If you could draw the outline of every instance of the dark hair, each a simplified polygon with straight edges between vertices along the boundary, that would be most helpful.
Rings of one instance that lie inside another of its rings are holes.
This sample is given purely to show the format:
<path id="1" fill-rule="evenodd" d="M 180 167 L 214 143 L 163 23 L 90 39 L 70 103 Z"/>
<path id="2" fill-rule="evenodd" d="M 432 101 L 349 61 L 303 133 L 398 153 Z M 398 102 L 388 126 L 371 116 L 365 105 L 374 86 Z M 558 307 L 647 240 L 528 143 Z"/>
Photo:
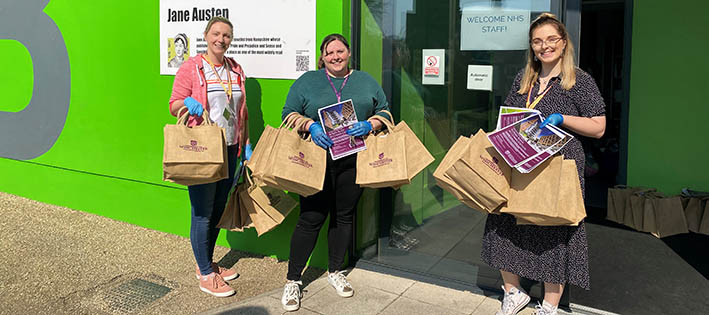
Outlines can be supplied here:
<path id="1" fill-rule="evenodd" d="M 334 34 L 327 35 L 323 40 L 320 46 L 320 49 L 321 55 L 318 61 L 318 69 L 322 69 L 325 65 L 323 59 L 324 53 L 325 55 L 325 50 L 329 43 L 333 42 L 334 41 L 339 41 L 343 43 L 344 45 L 348 50 L 349 52 L 350 47 L 346 38 L 342 35 L 337 33 L 332 33 Z"/>
<path id="2" fill-rule="evenodd" d="M 185 47 L 185 48 L 187 47 L 187 43 L 186 34 L 182 33 L 178 33 L 174 38 L 174 43 L 177 43 L 178 41 L 182 41 L 182 43 Z"/>

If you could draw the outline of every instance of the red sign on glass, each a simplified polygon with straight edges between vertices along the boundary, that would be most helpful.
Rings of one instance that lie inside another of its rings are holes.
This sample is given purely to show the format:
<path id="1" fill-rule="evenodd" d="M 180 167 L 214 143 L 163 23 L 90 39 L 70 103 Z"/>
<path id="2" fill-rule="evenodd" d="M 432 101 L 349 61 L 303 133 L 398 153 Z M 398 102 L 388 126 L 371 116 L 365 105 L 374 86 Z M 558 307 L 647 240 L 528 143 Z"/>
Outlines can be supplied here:
<path id="1" fill-rule="evenodd" d="M 424 71 L 424 75 L 429 75 L 438 76 L 440 72 L 440 68 L 439 63 L 438 56 L 427 56 L 426 59 L 426 65 Z"/>

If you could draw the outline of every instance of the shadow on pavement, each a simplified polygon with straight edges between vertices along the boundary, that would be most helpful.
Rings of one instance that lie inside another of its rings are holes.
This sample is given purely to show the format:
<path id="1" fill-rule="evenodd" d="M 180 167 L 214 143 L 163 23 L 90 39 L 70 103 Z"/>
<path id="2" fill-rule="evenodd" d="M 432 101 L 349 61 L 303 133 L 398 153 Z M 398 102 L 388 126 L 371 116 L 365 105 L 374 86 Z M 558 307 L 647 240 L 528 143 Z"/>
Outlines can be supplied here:
<path id="1" fill-rule="evenodd" d="M 233 309 L 227 311 L 216 313 L 220 315 L 236 314 L 263 315 L 270 315 L 271 313 L 266 309 L 262 307 L 254 306 L 245 306 L 241 307 L 237 307 Z"/>

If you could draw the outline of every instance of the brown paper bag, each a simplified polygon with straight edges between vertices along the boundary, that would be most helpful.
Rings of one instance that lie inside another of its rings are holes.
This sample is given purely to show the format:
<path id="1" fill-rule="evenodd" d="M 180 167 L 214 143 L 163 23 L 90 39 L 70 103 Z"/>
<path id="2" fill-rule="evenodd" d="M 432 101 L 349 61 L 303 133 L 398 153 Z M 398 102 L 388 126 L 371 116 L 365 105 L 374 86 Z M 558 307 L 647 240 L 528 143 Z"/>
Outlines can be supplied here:
<path id="1" fill-rule="evenodd" d="M 406 161 L 408 181 L 406 184 L 410 183 L 413 178 L 422 171 L 435 160 L 415 133 L 413 132 L 405 121 L 400 121 L 394 128 L 394 132 L 404 134 L 406 146 Z M 391 119 L 392 124 L 393 122 L 393 115 L 388 111 L 384 110 L 380 112 L 387 114 Z M 400 188 L 404 184 L 400 184 L 392 187 L 395 189 Z M 378 118 L 382 116 L 374 116 Z"/>
<path id="2" fill-rule="evenodd" d="M 280 129 L 271 153 L 270 170 L 268 170 L 266 175 L 272 175 L 272 183 L 268 176 L 264 176 L 263 180 L 267 185 L 296 193 L 302 196 L 309 196 L 322 190 L 324 183 L 327 159 L 327 152 L 313 142 L 309 136 L 305 139 L 300 136 L 298 132 L 299 126 L 307 121 L 301 121 L 291 130 L 284 128 Z"/>
<path id="3" fill-rule="evenodd" d="M 240 217 L 243 228 L 254 228 L 255 226 L 252 220 L 248 210 L 243 199 L 240 197 L 236 199 L 238 199 L 240 212 Z M 237 192 L 241 197 L 241 194 L 247 190 L 248 186 L 249 185 L 243 185 L 243 184 L 236 187 L 238 188 Z"/>
<path id="4" fill-rule="evenodd" d="M 698 233 L 709 235 L 709 202 L 707 202 L 705 206 L 701 221 L 699 226 L 699 230 Z"/>
<path id="5" fill-rule="evenodd" d="M 657 226 L 654 206 L 655 204 L 654 199 L 663 197 L 658 193 L 652 192 L 644 195 L 643 202 L 643 223 L 642 228 L 639 230 L 643 232 L 653 233 L 657 233 Z"/>
<path id="6" fill-rule="evenodd" d="M 247 166 L 252 171 L 254 175 L 263 173 L 263 164 L 267 162 L 267 158 L 272 150 L 273 144 L 275 141 L 275 136 L 277 133 L 277 129 L 270 126 L 271 125 L 266 125 L 253 150 L 251 157 Z"/>
<path id="7" fill-rule="evenodd" d="M 410 183 L 407 172 L 407 165 L 405 135 L 399 132 L 393 132 L 394 128 L 391 122 L 379 116 L 373 116 L 373 118 L 379 120 L 388 128 L 376 134 L 370 134 L 365 139 L 366 150 L 361 151 L 357 153 L 356 175 L 356 179 L 355 183 L 362 187 L 377 188 L 388 187 Z"/>
<path id="8" fill-rule="evenodd" d="M 625 209 L 625 214 L 623 222 L 626 226 L 630 227 L 638 231 L 643 231 L 644 221 L 644 215 L 646 203 L 646 199 L 650 197 L 648 192 L 642 191 L 634 193 L 628 197 L 628 203 Z"/>
<path id="9" fill-rule="evenodd" d="M 655 213 L 655 219 L 657 227 L 657 231 L 652 234 L 659 238 L 685 233 L 688 233 L 687 223 L 684 213 L 684 209 L 681 198 L 680 196 L 673 196 L 669 197 L 652 199 Z"/>
<path id="10" fill-rule="evenodd" d="M 246 189 L 242 189 L 239 193 L 239 199 L 242 203 L 247 212 L 249 217 L 257 231 L 257 235 L 260 236 L 267 232 L 271 230 L 278 225 L 265 211 L 251 196 L 248 188 Z"/>
<path id="11" fill-rule="evenodd" d="M 203 122 L 201 126 L 187 127 L 188 111 L 182 114 L 175 125 L 165 125 L 164 133 L 163 180 L 183 185 L 194 185 L 212 183 L 228 177 L 228 167 L 227 163 L 228 157 L 225 137 L 223 129 L 210 122 L 207 110 L 203 111 Z"/>
<path id="12" fill-rule="evenodd" d="M 655 211 L 655 199 L 660 198 L 664 198 L 664 194 L 654 191 L 642 191 L 634 194 L 632 198 L 637 198 L 641 199 L 642 204 L 642 211 L 639 215 L 633 214 L 634 221 L 638 216 L 642 218 L 642 224 L 636 228 L 639 231 L 651 233 L 657 233 L 657 227 Z"/>
<path id="13" fill-rule="evenodd" d="M 640 191 L 655 191 L 655 189 L 640 187 L 630 187 L 623 185 L 618 185 L 613 188 L 608 188 L 608 194 L 607 219 L 614 222 L 622 224 L 625 222 L 625 215 L 629 197 L 634 193 Z"/>
<path id="14" fill-rule="evenodd" d="M 695 233 L 699 233 L 702 218 L 704 214 L 707 201 L 708 200 L 704 198 L 690 197 L 688 199 L 687 205 L 684 210 L 687 222 L 688 230 Z"/>
<path id="15" fill-rule="evenodd" d="M 468 150 L 470 143 L 470 138 L 461 135 L 449 149 L 434 172 L 433 176 L 439 186 L 450 193 L 462 203 L 473 209 L 485 212 L 484 207 L 477 202 L 447 175 L 446 173 Z"/>
<path id="16" fill-rule="evenodd" d="M 270 161 L 271 153 L 280 129 L 292 127 L 295 120 L 305 118 L 296 112 L 292 112 L 285 117 L 279 128 L 274 128 L 269 125 L 266 126 L 257 143 L 252 153 L 251 159 L 248 162 L 247 166 L 252 172 L 252 176 L 258 179 L 262 179 L 267 169 L 271 169 L 267 166 Z M 275 185 L 275 181 L 271 183 Z"/>
<path id="17" fill-rule="evenodd" d="M 509 200 L 506 205 L 501 208 L 500 212 L 512 214 L 519 219 L 517 224 L 530 224 L 546 226 L 567 225 L 575 226 L 579 224 L 586 215 L 576 167 L 574 160 L 564 160 L 562 156 L 555 156 L 548 160 L 528 174 L 514 172 L 511 177 L 511 187 Z"/>
<path id="18" fill-rule="evenodd" d="M 285 218 L 297 205 L 297 201 L 286 194 L 283 190 L 262 185 L 257 182 L 252 181 L 251 177 L 247 172 L 245 176 L 246 176 L 248 187 L 247 192 L 251 198 L 259 205 L 270 218 L 278 224 L 282 223 Z"/>
<path id="19" fill-rule="evenodd" d="M 644 215 L 646 203 L 645 204 L 645 199 L 649 197 L 658 198 L 662 198 L 665 196 L 651 189 L 644 189 L 639 187 L 637 188 L 631 188 L 634 192 L 627 197 L 626 202 L 626 206 L 622 209 L 623 213 L 623 219 L 621 223 L 638 231 L 642 231 L 644 223 Z"/>
<path id="20" fill-rule="evenodd" d="M 217 224 L 218 228 L 224 229 L 232 231 L 237 231 L 242 232 L 244 227 L 241 218 L 241 214 L 240 203 L 238 197 L 238 186 L 230 193 L 228 201 L 224 211 L 220 220 Z"/>
<path id="21" fill-rule="evenodd" d="M 479 204 L 488 213 L 496 212 L 503 203 L 507 202 L 509 194 L 509 186 L 512 170 L 504 161 L 497 151 L 495 150 L 484 132 L 480 129 L 471 139 L 467 151 L 462 155 L 461 159 L 457 161 L 446 171 L 446 175 L 450 178 Z"/>
<path id="22" fill-rule="evenodd" d="M 687 204 L 684 209 L 688 227 L 688 230 L 695 233 L 699 233 L 700 228 L 702 219 L 705 211 L 706 204 L 709 199 L 709 192 L 694 191 L 687 188 L 683 188 L 681 195 L 683 198 L 687 200 Z"/>

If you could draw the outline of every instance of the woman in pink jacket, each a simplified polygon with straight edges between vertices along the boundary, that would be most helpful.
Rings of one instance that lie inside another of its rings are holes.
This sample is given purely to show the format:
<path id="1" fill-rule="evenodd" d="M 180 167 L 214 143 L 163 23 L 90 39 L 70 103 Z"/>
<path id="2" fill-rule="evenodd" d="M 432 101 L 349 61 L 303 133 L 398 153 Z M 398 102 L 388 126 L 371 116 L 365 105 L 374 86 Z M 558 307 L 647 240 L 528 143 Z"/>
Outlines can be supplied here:
<path id="1" fill-rule="evenodd" d="M 238 274 L 234 270 L 222 267 L 213 262 L 212 257 L 219 230 L 216 226 L 224 210 L 228 194 L 234 180 L 239 157 L 248 160 L 251 154 L 251 148 L 248 137 L 247 112 L 244 84 L 245 78 L 242 67 L 231 58 L 224 56 L 233 39 L 233 26 L 228 19 L 221 17 L 214 17 L 208 23 L 204 33 L 207 49 L 206 54 L 200 54 L 185 61 L 176 74 L 170 100 L 170 112 L 175 116 L 182 114 L 185 110 L 189 112 L 188 126 L 193 126 L 201 123 L 203 111 L 208 111 L 209 119 L 226 130 L 226 139 L 228 150 L 229 178 L 213 183 L 189 186 L 188 188 L 191 205 L 191 220 L 190 239 L 197 265 L 197 277 L 200 281 L 200 290 L 218 297 L 230 296 L 236 292 L 225 282 L 237 278 Z"/>

